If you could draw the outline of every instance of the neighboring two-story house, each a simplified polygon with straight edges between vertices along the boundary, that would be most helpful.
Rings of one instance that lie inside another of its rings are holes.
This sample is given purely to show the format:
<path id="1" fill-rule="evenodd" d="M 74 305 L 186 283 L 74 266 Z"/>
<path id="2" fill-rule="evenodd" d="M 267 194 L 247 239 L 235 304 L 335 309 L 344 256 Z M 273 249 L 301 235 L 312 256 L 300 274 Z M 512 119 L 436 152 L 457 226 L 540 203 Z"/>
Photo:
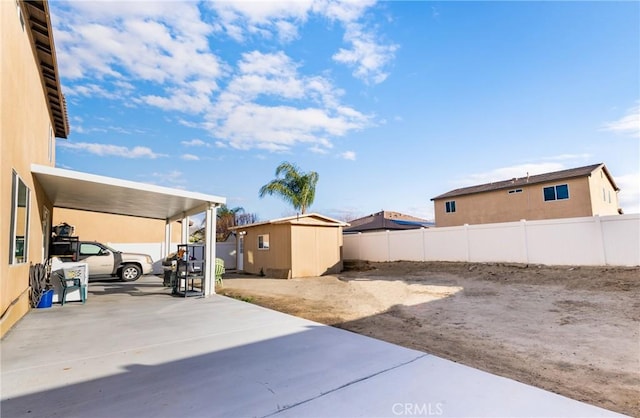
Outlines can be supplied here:
<path id="1" fill-rule="evenodd" d="M 603 163 L 554 172 L 473 186 L 453 190 L 433 198 L 436 226 L 440 227 L 518 221 L 523 219 L 531 220 L 612 215 L 622 213 L 618 201 L 618 189 L 613 178 Z"/>

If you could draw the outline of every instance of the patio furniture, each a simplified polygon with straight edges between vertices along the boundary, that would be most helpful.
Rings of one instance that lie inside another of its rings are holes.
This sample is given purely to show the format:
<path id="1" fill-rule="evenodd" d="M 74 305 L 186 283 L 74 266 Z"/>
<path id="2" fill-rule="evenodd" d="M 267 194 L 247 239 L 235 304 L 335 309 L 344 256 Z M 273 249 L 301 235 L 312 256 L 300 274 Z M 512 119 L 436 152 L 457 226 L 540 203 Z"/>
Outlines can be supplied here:
<path id="1" fill-rule="evenodd" d="M 220 284 L 221 286 L 223 283 L 222 278 L 222 274 L 226 273 L 225 272 L 224 260 L 220 258 L 216 258 L 215 267 L 215 282 Z"/>
<path id="2" fill-rule="evenodd" d="M 62 273 L 62 277 L 60 274 L 60 270 L 56 271 L 55 273 L 59 279 L 62 287 L 62 294 L 60 300 L 62 306 L 65 304 L 68 293 L 74 290 L 79 289 L 81 300 L 83 304 L 86 302 L 87 289 L 83 275 L 85 275 L 86 269 L 82 266 L 74 266 L 72 267 L 68 267 L 61 269 Z"/>

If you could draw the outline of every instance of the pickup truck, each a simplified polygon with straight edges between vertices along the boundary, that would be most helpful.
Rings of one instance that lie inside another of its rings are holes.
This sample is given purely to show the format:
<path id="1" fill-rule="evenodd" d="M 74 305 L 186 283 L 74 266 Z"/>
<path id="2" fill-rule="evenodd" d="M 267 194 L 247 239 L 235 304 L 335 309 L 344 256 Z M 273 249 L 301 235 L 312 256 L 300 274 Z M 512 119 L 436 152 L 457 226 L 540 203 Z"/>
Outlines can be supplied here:
<path id="1" fill-rule="evenodd" d="M 137 280 L 141 275 L 151 273 L 153 261 L 149 255 L 143 254 L 121 252 L 101 243 L 93 241 L 81 241 L 70 237 L 63 239 L 57 239 L 51 242 L 50 253 L 50 257 L 58 257 L 64 261 L 84 262 L 88 264 L 89 270 L 89 278 L 112 277 L 118 277 L 122 280 L 128 282 Z"/>

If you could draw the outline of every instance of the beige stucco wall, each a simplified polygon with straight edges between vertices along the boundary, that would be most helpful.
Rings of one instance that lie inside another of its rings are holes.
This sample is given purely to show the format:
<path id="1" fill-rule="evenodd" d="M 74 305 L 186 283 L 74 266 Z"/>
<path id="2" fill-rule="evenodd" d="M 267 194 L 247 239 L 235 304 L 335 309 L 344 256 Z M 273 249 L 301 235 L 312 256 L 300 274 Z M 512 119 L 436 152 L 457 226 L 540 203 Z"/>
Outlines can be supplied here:
<path id="1" fill-rule="evenodd" d="M 165 220 L 160 220 L 82 211 L 62 208 L 54 208 L 53 217 L 53 226 L 65 222 L 75 227 L 75 235 L 83 240 L 96 241 L 106 243 L 163 243 L 165 238 Z M 174 221 L 171 226 L 171 243 L 181 243 L 182 224 Z"/>
<path id="2" fill-rule="evenodd" d="M 266 275 L 267 269 L 284 270 L 291 269 L 291 224 L 265 224 L 245 229 L 239 231 L 246 231 L 246 235 L 244 239 L 244 271 L 251 274 L 260 274 L 261 269 Z M 269 234 L 269 250 L 258 249 L 258 235 Z"/>
<path id="3" fill-rule="evenodd" d="M 42 220 L 43 207 L 48 207 L 51 211 L 51 206 L 30 173 L 30 163 L 52 166 L 55 159 L 51 127 L 52 123 L 45 98 L 43 86 L 31 46 L 27 29 L 21 27 L 15 1 L 0 1 L 0 49 L 2 56 L 0 71 L 0 92 L 2 96 L 0 103 L 0 190 L 1 196 L 0 213 L 0 264 L 0 327 L 2 335 L 29 310 L 28 289 L 29 262 L 36 263 L 43 263 Z M 9 265 L 9 251 L 10 229 L 11 207 L 12 171 L 16 171 L 30 191 L 28 254 L 27 262 L 16 265 Z"/>
<path id="4" fill-rule="evenodd" d="M 343 269 L 342 256 L 342 227 L 330 227 L 298 225 L 292 225 L 292 244 L 291 248 L 292 256 L 292 277 L 307 277 L 320 276 L 326 274 L 339 273 Z"/>
<path id="5" fill-rule="evenodd" d="M 589 178 L 589 181 L 591 193 L 591 199 L 593 215 L 598 215 L 602 216 L 618 214 L 619 205 L 618 196 L 618 192 L 616 191 L 602 168 L 598 168 Z"/>
<path id="6" fill-rule="evenodd" d="M 437 227 L 518 221 L 522 219 L 531 220 L 592 216 L 592 195 L 589 178 L 584 177 L 536 184 L 525 186 L 514 186 L 514 189 L 523 189 L 521 193 L 508 194 L 509 188 L 490 192 L 459 196 L 434 201 L 435 217 Z M 564 200 L 544 201 L 543 188 L 563 184 L 567 184 L 569 188 L 569 199 Z M 445 201 L 456 201 L 456 213 L 445 213 Z"/>
<path id="7" fill-rule="evenodd" d="M 252 274 L 260 274 L 261 270 L 267 275 L 283 278 L 290 277 L 311 277 L 340 272 L 343 268 L 342 255 L 343 236 L 341 227 L 337 225 L 327 225 L 327 222 L 309 217 L 291 223 L 259 225 L 237 230 L 238 233 L 246 233 L 244 240 L 244 260 L 243 271 Z M 258 236 L 269 234 L 269 250 L 258 249 Z"/>

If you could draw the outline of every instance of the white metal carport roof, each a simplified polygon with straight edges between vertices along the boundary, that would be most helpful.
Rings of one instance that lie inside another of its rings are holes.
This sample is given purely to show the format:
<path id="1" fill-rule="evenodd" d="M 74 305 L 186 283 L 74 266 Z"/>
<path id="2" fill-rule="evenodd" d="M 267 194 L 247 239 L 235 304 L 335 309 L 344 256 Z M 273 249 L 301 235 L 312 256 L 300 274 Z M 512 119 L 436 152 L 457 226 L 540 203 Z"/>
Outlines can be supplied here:
<path id="1" fill-rule="evenodd" d="M 215 257 L 215 242 L 216 220 L 215 208 L 226 203 L 226 198 L 222 197 L 124 180 L 36 164 L 31 164 L 31 172 L 42 188 L 54 207 L 165 220 L 166 221 L 165 248 L 169 247 L 171 222 L 204 212 L 206 216 L 205 221 L 207 256 L 205 260 L 205 295 L 215 293 L 213 261 Z M 186 242 L 187 234 L 183 232 L 183 241 Z M 189 225 L 186 221 L 182 225 Z"/>
<path id="2" fill-rule="evenodd" d="M 199 213 L 205 212 L 210 205 L 218 206 L 226 203 L 226 198 L 148 184 L 95 175 L 87 173 L 40 165 L 32 164 L 31 171 L 36 178 L 55 207 L 83 210 L 97 212 L 141 217 L 173 221 Z"/>

